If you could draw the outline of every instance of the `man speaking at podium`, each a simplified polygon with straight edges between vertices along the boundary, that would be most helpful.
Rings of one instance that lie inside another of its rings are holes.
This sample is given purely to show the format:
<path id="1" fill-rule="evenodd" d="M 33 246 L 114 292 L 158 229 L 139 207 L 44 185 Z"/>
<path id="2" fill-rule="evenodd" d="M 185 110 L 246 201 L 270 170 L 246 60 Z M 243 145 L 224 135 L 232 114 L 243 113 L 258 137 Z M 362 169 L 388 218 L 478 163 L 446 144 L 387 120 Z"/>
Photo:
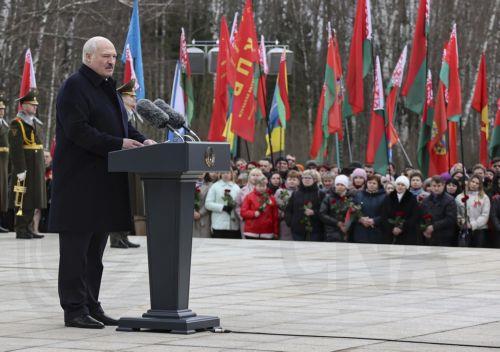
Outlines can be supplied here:
<path id="1" fill-rule="evenodd" d="M 106 325 L 116 325 L 117 321 L 105 314 L 98 300 L 103 268 L 102 259 L 109 231 L 129 231 L 132 227 L 129 202 L 128 177 L 127 173 L 108 173 L 108 153 L 115 150 L 135 148 L 156 143 L 142 136 L 129 122 L 124 105 L 116 90 L 116 83 L 112 78 L 117 56 L 114 46 L 107 38 L 93 37 L 84 44 L 82 56 L 83 65 L 64 82 L 58 93 L 56 111 L 56 145 L 53 163 L 53 190 L 49 224 L 51 231 L 59 233 L 60 247 L 59 279 L 58 288 L 66 326 L 82 328 L 102 328 Z"/>

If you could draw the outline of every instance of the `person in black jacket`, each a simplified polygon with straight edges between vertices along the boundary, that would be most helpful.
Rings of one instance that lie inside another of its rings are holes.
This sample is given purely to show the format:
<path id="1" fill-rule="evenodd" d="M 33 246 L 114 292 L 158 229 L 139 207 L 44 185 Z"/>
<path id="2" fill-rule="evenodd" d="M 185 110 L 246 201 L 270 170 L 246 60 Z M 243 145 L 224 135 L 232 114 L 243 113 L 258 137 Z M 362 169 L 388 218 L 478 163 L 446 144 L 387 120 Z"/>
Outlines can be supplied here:
<path id="1" fill-rule="evenodd" d="M 361 207 L 361 213 L 362 217 L 358 219 L 353 219 L 353 241 L 357 243 L 376 243 L 380 244 L 389 243 L 392 238 L 393 237 L 385 236 L 382 227 L 382 206 L 386 198 L 386 194 L 381 184 L 381 179 L 379 175 L 367 176 L 366 188 L 365 190 L 358 192 L 354 198 L 353 202 Z"/>
<path id="2" fill-rule="evenodd" d="M 444 246 L 457 246 L 457 240 L 456 224 L 457 220 L 457 209 L 455 199 L 448 194 L 444 192 L 445 186 L 444 182 L 440 176 L 433 176 L 431 180 L 431 195 L 425 199 L 422 204 L 422 208 L 424 213 L 424 217 L 429 216 L 429 224 L 423 232 L 423 234 L 427 240 L 431 245 Z"/>
<path id="3" fill-rule="evenodd" d="M 102 258 L 109 232 L 116 231 L 128 231 L 132 229 L 127 173 L 108 173 L 108 152 L 139 147 L 156 143 L 142 136 L 130 123 L 122 100 L 116 89 L 116 83 L 112 78 L 117 56 L 114 46 L 107 38 L 95 37 L 88 40 L 83 47 L 82 67 L 64 82 L 58 93 L 56 107 L 56 144 L 53 165 L 52 202 L 49 217 L 49 230 L 59 233 L 60 250 L 59 273 L 59 295 L 66 326 L 82 328 L 102 328 L 106 325 L 117 325 L 117 321 L 105 315 L 98 299 L 103 269 Z"/>
<path id="4" fill-rule="evenodd" d="M 384 233 L 386 237 L 392 237 L 392 242 L 395 244 L 414 245 L 419 243 L 418 238 L 417 224 L 418 220 L 418 204 L 415 198 L 409 190 L 410 182 L 406 176 L 400 176 L 395 180 L 396 187 L 395 191 L 389 194 L 385 200 L 383 206 L 383 219 Z"/>
<path id="5" fill-rule="evenodd" d="M 500 173 L 497 172 L 492 182 L 492 186 L 490 196 L 491 203 L 490 214 L 490 222 L 491 226 L 490 233 L 490 242 L 494 248 L 500 248 Z"/>
<path id="6" fill-rule="evenodd" d="M 325 229 L 325 240 L 328 242 L 340 242 L 348 240 L 348 229 L 345 223 L 346 214 L 350 206 L 351 201 L 348 192 L 349 178 L 344 175 L 340 175 L 335 178 L 334 191 L 328 193 L 321 203 L 320 210 L 320 217 Z"/>
<path id="7" fill-rule="evenodd" d="M 293 240 L 298 241 L 312 240 L 313 241 L 322 241 L 322 237 L 321 225 L 318 217 L 320 204 L 319 191 L 316 178 L 316 170 L 307 170 L 302 173 L 301 184 L 298 190 L 294 192 L 288 202 L 285 215 L 285 219 L 286 223 L 291 229 Z"/>

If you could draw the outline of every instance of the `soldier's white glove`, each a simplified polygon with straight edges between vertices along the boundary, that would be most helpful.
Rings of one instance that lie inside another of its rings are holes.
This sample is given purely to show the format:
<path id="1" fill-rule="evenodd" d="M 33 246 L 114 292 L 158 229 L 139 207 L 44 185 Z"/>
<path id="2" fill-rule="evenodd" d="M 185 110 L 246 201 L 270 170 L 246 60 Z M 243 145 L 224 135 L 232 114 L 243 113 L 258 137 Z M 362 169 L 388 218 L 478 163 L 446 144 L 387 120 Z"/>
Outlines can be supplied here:
<path id="1" fill-rule="evenodd" d="M 24 172 L 17 174 L 17 177 L 19 181 L 24 181 L 26 178 L 27 171 L 24 171 Z"/>

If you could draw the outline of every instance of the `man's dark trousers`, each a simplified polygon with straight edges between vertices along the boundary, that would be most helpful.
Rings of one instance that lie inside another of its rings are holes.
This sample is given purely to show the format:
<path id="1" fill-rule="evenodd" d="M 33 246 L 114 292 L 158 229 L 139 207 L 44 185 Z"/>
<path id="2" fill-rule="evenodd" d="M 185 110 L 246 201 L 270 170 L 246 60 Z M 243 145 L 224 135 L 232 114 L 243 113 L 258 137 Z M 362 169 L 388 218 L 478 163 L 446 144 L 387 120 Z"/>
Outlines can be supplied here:
<path id="1" fill-rule="evenodd" d="M 99 293 L 103 269 L 102 260 L 108 237 L 108 233 L 76 232 L 62 232 L 59 234 L 60 246 L 59 281 L 59 291 L 60 303 L 64 311 L 64 317 L 65 321 L 71 320 L 79 316 L 103 311 L 98 300 Z"/>

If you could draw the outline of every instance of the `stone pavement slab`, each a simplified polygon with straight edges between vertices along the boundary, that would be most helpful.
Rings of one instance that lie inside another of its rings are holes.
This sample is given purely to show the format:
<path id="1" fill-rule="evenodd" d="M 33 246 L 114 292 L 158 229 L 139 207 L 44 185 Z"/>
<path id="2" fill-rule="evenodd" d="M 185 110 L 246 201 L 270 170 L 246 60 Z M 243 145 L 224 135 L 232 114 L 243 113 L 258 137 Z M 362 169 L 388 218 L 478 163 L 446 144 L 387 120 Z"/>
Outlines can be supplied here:
<path id="1" fill-rule="evenodd" d="M 11 233 L 0 235 L 0 351 L 29 351 L 44 352 L 77 351 L 306 351 L 492 351 L 500 348 L 500 250 L 490 249 L 438 248 L 408 246 L 370 245 L 339 243 L 311 243 L 206 239 L 194 239 L 193 245 L 190 308 L 199 314 L 219 316 L 226 333 L 217 334 L 206 332 L 186 336 L 149 332 L 116 332 L 113 327 L 100 330 L 83 330 L 64 327 L 57 294 L 58 236 L 50 233 L 42 240 L 20 241 Z M 113 316 L 139 316 L 149 308 L 146 238 L 133 238 L 142 245 L 139 249 L 106 249 L 104 257 L 104 273 L 100 299 L 106 311 Z"/>

